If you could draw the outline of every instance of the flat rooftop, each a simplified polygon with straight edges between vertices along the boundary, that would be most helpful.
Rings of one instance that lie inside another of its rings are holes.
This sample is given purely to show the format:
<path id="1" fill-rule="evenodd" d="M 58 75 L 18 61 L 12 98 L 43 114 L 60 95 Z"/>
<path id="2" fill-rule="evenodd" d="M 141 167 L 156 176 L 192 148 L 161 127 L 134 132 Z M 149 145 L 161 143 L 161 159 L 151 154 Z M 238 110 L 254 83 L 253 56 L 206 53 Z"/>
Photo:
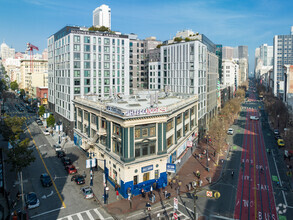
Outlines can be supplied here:
<path id="1" fill-rule="evenodd" d="M 102 98 L 97 95 L 76 96 L 74 100 L 75 103 L 90 105 L 93 108 L 100 110 L 106 111 L 123 116 L 133 116 L 155 114 L 161 114 L 171 112 L 176 109 L 181 108 L 192 103 L 196 102 L 198 99 L 197 95 L 191 95 L 174 93 L 156 92 L 153 91 L 149 92 L 139 92 L 138 94 L 126 96 L 118 95 L 111 97 L 106 98 Z"/>

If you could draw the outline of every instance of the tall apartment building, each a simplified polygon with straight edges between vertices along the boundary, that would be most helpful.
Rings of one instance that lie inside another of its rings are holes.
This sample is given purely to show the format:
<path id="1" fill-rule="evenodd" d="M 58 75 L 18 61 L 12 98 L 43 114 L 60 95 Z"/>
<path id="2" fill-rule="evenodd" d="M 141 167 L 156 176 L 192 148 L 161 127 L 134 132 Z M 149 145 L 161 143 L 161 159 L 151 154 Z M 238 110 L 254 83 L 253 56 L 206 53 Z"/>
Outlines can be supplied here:
<path id="1" fill-rule="evenodd" d="M 14 58 L 15 53 L 15 49 L 14 48 L 10 48 L 7 44 L 3 42 L 1 45 L 1 55 L 0 53 L 2 60 L 6 60 L 8 58 Z"/>
<path id="2" fill-rule="evenodd" d="M 130 34 L 129 36 L 130 40 L 129 50 L 129 59 L 130 65 L 129 63 L 130 73 L 130 92 L 131 94 L 136 92 L 140 90 L 148 89 L 149 74 L 148 73 L 148 51 L 154 49 L 157 45 L 161 43 L 160 41 L 157 41 L 155 37 L 152 37 L 141 40 L 136 37 L 138 36 L 134 34 Z"/>
<path id="3" fill-rule="evenodd" d="M 255 49 L 255 74 L 256 78 L 261 78 L 263 74 L 267 73 L 273 66 L 273 46 L 268 46 L 266 43 Z"/>
<path id="4" fill-rule="evenodd" d="M 90 31 L 86 28 L 66 26 L 48 38 L 48 59 L 49 67 L 48 96 L 49 107 L 51 111 L 56 113 L 57 121 L 62 121 L 66 132 L 73 138 L 74 114 L 74 110 L 72 101 L 75 96 L 80 96 L 88 94 L 98 94 L 101 98 L 121 93 L 129 95 L 129 40 L 127 35 L 108 33 L 109 32 Z"/>
<path id="5" fill-rule="evenodd" d="M 19 85 L 19 88 L 26 90 L 29 94 L 30 96 L 35 97 L 36 95 L 36 88 L 39 87 L 47 87 L 48 85 L 48 61 L 46 60 L 34 59 L 32 65 L 33 63 L 32 69 L 31 66 L 31 60 L 29 59 L 24 59 L 20 61 L 20 67 L 21 81 Z"/>
<path id="6" fill-rule="evenodd" d="M 167 88 L 167 90 L 178 93 L 197 94 L 198 96 L 198 109 L 199 131 L 199 135 L 202 135 L 204 131 L 206 122 L 207 102 L 207 46 L 199 41 L 188 41 L 190 42 L 185 42 L 168 45 L 164 45 L 160 47 L 161 53 L 161 69 L 160 84 L 159 84 L 161 88 Z"/>
<path id="7" fill-rule="evenodd" d="M 273 52 L 274 60 L 273 67 L 274 77 L 273 81 L 274 85 L 273 91 L 275 96 L 282 97 L 283 97 L 284 89 L 284 85 L 286 68 L 285 65 L 292 65 L 293 63 L 293 25 L 291 28 L 291 34 L 289 35 L 278 35 L 274 36 L 273 45 Z"/>
<path id="8" fill-rule="evenodd" d="M 233 88 L 233 92 L 238 87 L 239 83 L 239 60 L 237 59 L 223 59 L 222 63 L 223 75 L 223 83 L 221 83 L 225 86 Z"/>
<path id="9" fill-rule="evenodd" d="M 110 30 L 111 28 L 111 10 L 108 5 L 107 5 L 104 4 L 99 7 L 96 8 L 93 12 L 93 26 L 104 26 L 109 28 Z"/>

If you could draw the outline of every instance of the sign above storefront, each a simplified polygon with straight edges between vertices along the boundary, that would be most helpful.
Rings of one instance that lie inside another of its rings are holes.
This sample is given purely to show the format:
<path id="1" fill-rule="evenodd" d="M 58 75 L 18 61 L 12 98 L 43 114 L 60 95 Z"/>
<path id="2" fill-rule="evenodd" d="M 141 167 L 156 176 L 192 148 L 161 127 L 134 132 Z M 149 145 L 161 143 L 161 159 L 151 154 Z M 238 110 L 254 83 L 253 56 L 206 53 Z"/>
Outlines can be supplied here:
<path id="1" fill-rule="evenodd" d="M 123 110 L 117 107 L 111 106 L 106 106 L 106 108 L 107 110 L 120 115 L 125 116 L 132 116 L 147 115 L 151 114 L 162 113 L 167 112 L 167 107 L 161 107 L 149 108 L 139 109 Z"/>
<path id="2" fill-rule="evenodd" d="M 149 165 L 149 166 L 142 167 L 141 170 L 142 173 L 152 171 L 153 169 L 153 165 Z"/>
<path id="3" fill-rule="evenodd" d="M 166 166 L 166 172 L 176 173 L 176 165 L 171 163 L 167 163 Z"/>

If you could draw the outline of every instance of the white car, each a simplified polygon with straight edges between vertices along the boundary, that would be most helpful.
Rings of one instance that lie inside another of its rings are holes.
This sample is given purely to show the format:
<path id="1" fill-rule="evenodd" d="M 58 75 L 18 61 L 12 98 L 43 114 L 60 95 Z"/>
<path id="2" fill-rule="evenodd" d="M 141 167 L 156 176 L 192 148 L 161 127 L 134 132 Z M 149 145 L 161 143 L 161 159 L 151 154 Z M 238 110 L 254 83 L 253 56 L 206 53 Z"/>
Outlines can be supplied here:
<path id="1" fill-rule="evenodd" d="M 47 129 L 43 131 L 44 135 L 50 135 L 50 133 L 48 129 Z"/>
<path id="2" fill-rule="evenodd" d="M 227 134 L 232 135 L 233 135 L 234 131 L 234 129 L 233 128 L 229 128 L 227 132 Z"/>
<path id="3" fill-rule="evenodd" d="M 53 146 L 56 152 L 57 151 L 61 151 L 62 149 L 60 145 L 53 145 Z"/>
<path id="4" fill-rule="evenodd" d="M 255 116 L 250 116 L 250 119 L 253 120 L 259 120 L 259 117 Z"/>

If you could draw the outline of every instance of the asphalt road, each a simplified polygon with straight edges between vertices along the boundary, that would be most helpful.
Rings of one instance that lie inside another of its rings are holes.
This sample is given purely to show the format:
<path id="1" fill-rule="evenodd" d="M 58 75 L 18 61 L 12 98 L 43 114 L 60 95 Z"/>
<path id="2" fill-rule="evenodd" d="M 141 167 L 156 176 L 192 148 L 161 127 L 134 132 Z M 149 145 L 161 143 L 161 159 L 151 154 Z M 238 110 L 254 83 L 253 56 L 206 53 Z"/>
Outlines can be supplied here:
<path id="1" fill-rule="evenodd" d="M 56 157 L 56 153 L 52 146 L 52 137 L 43 135 L 44 126 L 38 126 L 35 121 L 35 114 L 25 112 L 18 112 L 15 106 L 15 100 L 12 102 L 7 102 L 6 105 L 11 116 L 16 115 L 22 117 L 26 117 L 26 124 L 22 138 L 28 137 L 32 139 L 30 145 L 36 158 L 35 162 L 23 170 L 23 180 L 24 192 L 35 192 L 40 200 L 40 206 L 37 208 L 29 210 L 30 219 L 41 219 L 46 220 L 61 219 L 112 219 L 110 215 L 102 210 L 94 199 L 89 200 L 85 200 L 80 192 L 80 186 L 71 181 L 71 175 L 68 175 L 60 159 Z M 85 157 L 75 148 L 68 150 L 67 148 L 67 154 L 76 166 L 78 169 L 78 161 L 85 164 L 86 157 Z M 49 173 L 53 181 L 53 186 L 44 188 L 41 184 L 39 176 L 43 173 Z M 16 181 L 17 188 L 20 184 Z"/>

